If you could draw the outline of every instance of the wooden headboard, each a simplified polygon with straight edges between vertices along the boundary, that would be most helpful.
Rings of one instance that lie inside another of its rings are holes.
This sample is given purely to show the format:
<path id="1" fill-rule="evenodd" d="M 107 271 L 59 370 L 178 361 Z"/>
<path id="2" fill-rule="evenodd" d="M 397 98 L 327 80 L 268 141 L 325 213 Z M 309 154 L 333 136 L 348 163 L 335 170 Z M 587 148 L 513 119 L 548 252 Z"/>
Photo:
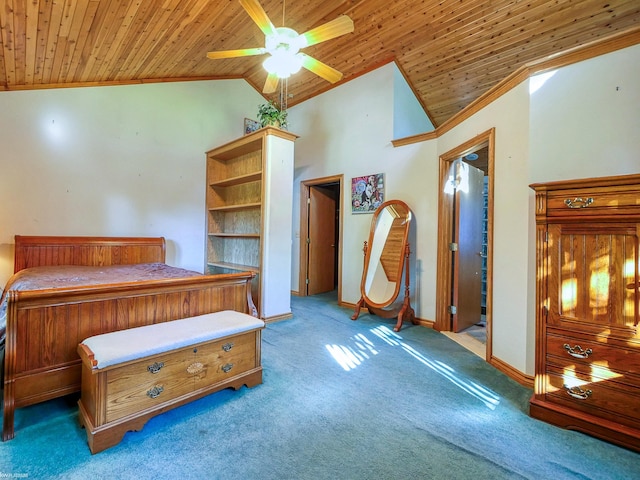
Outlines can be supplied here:
<path id="1" fill-rule="evenodd" d="M 104 266 L 109 265 L 165 262 L 166 244 L 164 237 L 108 237 L 54 236 L 25 236 L 15 235 L 15 242 L 14 273 L 26 268 L 39 266 L 70 265 Z"/>

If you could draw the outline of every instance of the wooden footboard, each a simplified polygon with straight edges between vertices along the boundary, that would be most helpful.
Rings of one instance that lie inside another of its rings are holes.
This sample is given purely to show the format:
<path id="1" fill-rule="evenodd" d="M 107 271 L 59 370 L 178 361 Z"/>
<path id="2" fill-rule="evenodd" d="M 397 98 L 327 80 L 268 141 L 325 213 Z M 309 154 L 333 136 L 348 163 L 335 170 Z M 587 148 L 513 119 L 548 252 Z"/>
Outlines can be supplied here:
<path id="1" fill-rule="evenodd" d="M 258 316 L 251 299 L 250 287 L 252 272 L 110 285 L 37 291 L 9 291 L 5 356 L 3 441 L 14 437 L 14 413 L 15 409 L 79 391 L 81 376 L 80 360 L 77 354 L 77 345 L 86 338 L 95 335 L 128 328 L 163 322 L 223 310 L 234 310 Z"/>

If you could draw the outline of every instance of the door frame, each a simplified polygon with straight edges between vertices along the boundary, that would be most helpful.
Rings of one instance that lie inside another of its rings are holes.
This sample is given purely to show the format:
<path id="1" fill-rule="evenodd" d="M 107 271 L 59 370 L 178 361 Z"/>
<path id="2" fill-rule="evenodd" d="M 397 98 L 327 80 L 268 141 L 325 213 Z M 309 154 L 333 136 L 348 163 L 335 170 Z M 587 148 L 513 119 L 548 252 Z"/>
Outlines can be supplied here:
<path id="1" fill-rule="evenodd" d="M 309 211 L 308 204 L 310 197 L 310 187 L 338 183 L 339 187 L 340 193 L 337 205 L 339 210 L 338 229 L 338 263 L 337 267 L 338 293 L 338 303 L 341 304 L 342 294 L 342 254 L 343 220 L 344 174 L 332 176 L 324 177 L 302 181 L 300 183 L 300 244 L 299 275 L 298 296 L 307 296 L 306 280 L 308 277 L 308 250 L 306 240 L 308 236 Z"/>
<path id="2" fill-rule="evenodd" d="M 494 160 L 495 152 L 495 128 L 491 128 L 440 156 L 439 161 L 438 227 L 437 256 L 437 275 L 438 281 L 436 287 L 436 320 L 433 328 L 439 331 L 452 331 L 449 309 L 453 289 L 452 282 L 451 253 L 448 249 L 452 234 L 453 208 L 453 196 L 444 193 L 444 188 L 448 179 L 450 164 L 458 158 L 486 146 L 488 150 L 488 214 L 487 239 L 486 331 L 487 335 L 485 360 L 490 361 L 492 354 L 492 297 L 493 283 L 492 278 L 493 260 Z"/>

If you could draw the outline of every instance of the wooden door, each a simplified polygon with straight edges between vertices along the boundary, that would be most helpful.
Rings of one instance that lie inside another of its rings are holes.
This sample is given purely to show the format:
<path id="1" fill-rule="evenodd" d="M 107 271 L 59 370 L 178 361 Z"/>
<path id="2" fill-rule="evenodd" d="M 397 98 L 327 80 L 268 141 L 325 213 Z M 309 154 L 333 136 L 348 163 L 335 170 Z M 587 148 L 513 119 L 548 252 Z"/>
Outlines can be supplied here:
<path id="1" fill-rule="evenodd" d="M 336 202 L 335 189 L 319 186 L 310 186 L 309 197 L 308 255 L 307 284 L 307 295 L 313 295 L 334 290 L 335 286 L 336 222 Z"/>
<path id="2" fill-rule="evenodd" d="M 482 252 L 483 188 L 484 175 L 483 171 L 467 164 L 463 164 L 467 177 L 456 190 L 455 207 L 455 215 L 456 221 L 454 241 L 457 245 L 458 250 L 454 256 L 454 270 L 453 275 L 454 281 L 453 304 L 456 308 L 456 313 L 452 315 L 453 324 L 452 328 L 454 332 L 459 332 L 476 324 L 481 321 L 482 287 Z"/>

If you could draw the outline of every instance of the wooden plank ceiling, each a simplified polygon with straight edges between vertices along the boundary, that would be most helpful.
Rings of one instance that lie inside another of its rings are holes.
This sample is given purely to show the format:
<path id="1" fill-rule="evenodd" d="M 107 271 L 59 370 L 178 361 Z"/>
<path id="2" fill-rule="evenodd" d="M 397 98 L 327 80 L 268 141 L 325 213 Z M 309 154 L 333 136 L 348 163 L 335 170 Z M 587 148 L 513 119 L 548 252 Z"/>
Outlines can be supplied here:
<path id="1" fill-rule="evenodd" d="M 392 60 L 396 61 L 436 126 L 441 124 L 525 63 L 640 25 L 640 0 L 493 0 L 405 0 L 287 0 L 264 0 L 260 3 L 276 27 L 285 25 L 301 33 L 346 13 L 354 20 L 355 32 L 306 48 L 304 52 L 343 72 L 343 83 Z M 244 78 L 258 90 L 262 90 L 266 75 L 261 65 L 264 56 L 209 61 L 205 56 L 207 51 L 264 46 L 264 35 L 236 0 L 3 0 L 0 9 L 0 90 L 10 90 L 211 78 Z M 289 106 L 306 100 L 333 86 L 305 69 L 288 80 Z"/>

